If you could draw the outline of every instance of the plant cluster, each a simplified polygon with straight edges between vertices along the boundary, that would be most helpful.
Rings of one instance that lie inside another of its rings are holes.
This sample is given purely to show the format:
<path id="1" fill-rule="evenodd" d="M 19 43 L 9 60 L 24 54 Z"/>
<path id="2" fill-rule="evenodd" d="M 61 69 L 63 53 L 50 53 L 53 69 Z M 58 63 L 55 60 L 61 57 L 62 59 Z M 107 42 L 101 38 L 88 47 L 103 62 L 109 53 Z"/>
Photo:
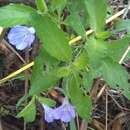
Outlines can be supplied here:
<path id="1" fill-rule="evenodd" d="M 39 101 L 40 103 L 49 105 L 50 106 L 55 106 L 55 102 L 50 99 L 39 96 L 42 91 L 46 92 L 51 89 L 57 85 L 59 81 L 63 81 L 60 85 L 64 93 L 72 103 L 80 117 L 87 120 L 91 120 L 92 102 L 91 98 L 89 95 L 92 85 L 94 79 L 99 78 L 103 79 L 106 83 L 114 89 L 120 89 L 127 98 L 130 98 L 128 78 L 130 78 L 126 70 L 118 63 L 129 44 L 130 36 L 129 34 L 124 36 L 122 39 L 113 40 L 111 37 L 114 30 L 111 30 L 105 26 L 106 17 L 108 16 L 107 11 L 108 4 L 106 0 L 54 0 L 48 1 L 40 0 L 36 0 L 37 9 L 35 9 L 29 6 L 21 4 L 11 4 L 4 6 L 0 8 L 0 26 L 5 27 L 3 28 L 13 27 L 16 25 L 22 25 L 31 26 L 35 28 L 37 37 L 40 39 L 41 47 L 38 55 L 35 59 L 35 63 L 30 79 L 30 87 L 28 96 L 33 98 L 28 104 L 18 115 L 18 117 L 22 117 L 28 122 L 34 121 L 36 114 L 36 107 L 35 100 Z M 83 38 L 77 43 L 79 44 L 69 45 L 69 38 L 79 35 Z M 88 29 L 91 28 L 94 32 L 90 36 L 86 36 L 86 29 Z"/>

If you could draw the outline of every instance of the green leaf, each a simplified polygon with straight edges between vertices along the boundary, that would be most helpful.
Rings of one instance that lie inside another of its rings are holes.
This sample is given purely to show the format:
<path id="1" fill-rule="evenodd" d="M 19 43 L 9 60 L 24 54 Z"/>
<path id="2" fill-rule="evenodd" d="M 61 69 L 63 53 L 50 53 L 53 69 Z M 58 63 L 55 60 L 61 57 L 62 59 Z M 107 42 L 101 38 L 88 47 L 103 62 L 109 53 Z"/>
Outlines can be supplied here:
<path id="1" fill-rule="evenodd" d="M 128 19 L 124 19 L 119 21 L 115 24 L 115 30 L 113 31 L 120 31 L 127 30 L 127 31 L 130 35 L 130 20 Z"/>
<path id="2" fill-rule="evenodd" d="M 89 27 L 88 24 L 88 15 L 87 11 L 85 7 L 84 1 L 82 0 L 69 0 L 67 3 L 67 8 L 69 11 L 71 16 L 73 17 L 73 14 L 78 14 L 78 17 L 80 18 L 78 18 L 82 24 L 83 25 L 85 26 L 83 27 Z M 75 23 L 77 23 L 78 25 L 77 19 Z"/>
<path id="3" fill-rule="evenodd" d="M 124 91 L 124 95 L 126 92 L 129 92 L 129 98 L 130 98 L 130 91 L 129 91 L 130 85 L 128 82 L 128 79 L 129 77 L 127 72 L 121 65 L 114 61 L 109 58 L 105 59 L 102 63 L 101 69 L 102 73 L 102 76 L 104 79 L 111 87 L 116 88 L 117 88 L 118 85 L 120 89 Z"/>
<path id="4" fill-rule="evenodd" d="M 35 70 L 33 70 L 34 75 L 32 75 L 31 83 L 31 87 L 29 93 L 30 96 L 39 94 L 40 92 L 45 91 L 46 91 L 51 88 L 55 86 L 56 83 L 60 78 L 65 77 L 69 75 L 70 69 L 67 67 L 53 68 L 54 69 L 48 72 L 42 70 L 41 72 L 39 68 L 38 70 L 38 65 L 35 69 L 34 67 Z"/>
<path id="5" fill-rule="evenodd" d="M 35 100 L 35 96 L 34 96 L 27 106 L 19 113 L 18 113 L 17 117 L 19 118 L 23 117 L 26 122 L 33 122 L 35 120 L 36 112 Z"/>
<path id="6" fill-rule="evenodd" d="M 69 0 L 67 4 L 68 4 L 69 10 L 70 12 L 75 11 L 79 12 L 85 9 L 84 2 L 83 0 Z"/>
<path id="7" fill-rule="evenodd" d="M 43 12 L 43 13 L 47 11 L 47 6 L 45 0 L 36 0 L 37 9 L 41 12 Z"/>
<path id="8" fill-rule="evenodd" d="M 107 4 L 106 0 L 84 0 L 85 5 L 89 15 L 89 23 L 92 29 L 97 32 L 100 32 L 104 30 L 105 23 L 107 11 Z"/>
<path id="9" fill-rule="evenodd" d="M 4 6 L 0 8 L 0 26 L 5 27 L 9 27 L 19 24 L 28 24 L 26 25 L 30 24 L 31 20 L 31 15 L 34 13 L 36 13 L 34 9 L 28 6 L 20 4 L 9 4 L 11 5 Z"/>
<path id="10" fill-rule="evenodd" d="M 38 15 L 33 15 L 32 18 L 33 16 L 33 20 L 32 22 L 34 27 L 35 27 L 37 34 L 42 42 L 44 47 L 49 54 L 59 60 L 64 61 L 70 61 L 72 57 L 72 51 L 70 45 L 69 47 L 69 43 L 65 36 L 65 33 L 60 30 L 57 26 L 49 17 L 40 15 L 36 14 Z"/>
<path id="11" fill-rule="evenodd" d="M 94 78 L 93 73 L 89 72 L 84 72 L 83 77 L 83 85 L 86 91 L 89 92 L 90 92 L 91 88 L 92 88 L 93 80 Z"/>
<path id="12" fill-rule="evenodd" d="M 54 10 L 52 11 L 57 10 L 60 15 L 61 13 L 64 8 L 66 4 L 67 0 L 51 0 L 51 9 Z"/>
<path id="13" fill-rule="evenodd" d="M 87 40 L 89 41 L 86 42 L 86 47 L 85 45 L 86 50 L 88 53 L 89 62 L 91 67 L 96 68 L 100 66 L 102 61 L 107 55 L 107 43 L 102 40 L 98 39 L 91 38 Z"/>
<path id="14" fill-rule="evenodd" d="M 34 81 L 35 83 L 35 79 L 36 81 L 37 77 L 40 77 L 43 73 L 43 59 L 42 61 L 40 54 L 39 56 L 35 58 L 33 69 L 31 78 L 31 82 L 33 82 Z"/>
<path id="15" fill-rule="evenodd" d="M 45 50 L 43 46 L 42 45 L 42 49 L 41 47 L 39 54 L 40 52 L 41 58 L 44 62 L 46 65 L 50 66 L 54 66 L 58 65 L 60 61 L 53 57 L 54 56 L 49 55 L 47 51 Z"/>
<path id="16" fill-rule="evenodd" d="M 95 68 L 90 67 L 88 71 L 87 72 L 83 72 L 82 74 L 83 78 L 83 85 L 86 91 L 89 92 L 90 92 L 91 89 L 93 84 L 94 79 L 102 77 L 101 76 L 101 72 L 100 67 L 98 68 L 99 67 Z"/>
<path id="17" fill-rule="evenodd" d="M 59 67 L 56 72 L 56 74 L 59 78 L 63 77 L 67 77 L 70 73 L 71 72 L 71 68 L 68 66 L 64 66 L 66 67 Z"/>
<path id="18" fill-rule="evenodd" d="M 46 104 L 51 107 L 55 106 L 56 104 L 56 102 L 54 100 L 47 98 L 39 96 L 36 96 L 36 97 L 41 104 Z"/>
<path id="19" fill-rule="evenodd" d="M 106 39 L 110 37 L 111 33 L 107 31 L 103 31 L 105 32 L 100 32 L 96 34 L 96 38 L 99 39 L 105 40 Z"/>
<path id="20" fill-rule="evenodd" d="M 80 78 L 77 74 L 73 73 L 75 74 L 70 75 L 68 79 L 68 83 L 67 86 L 68 94 L 71 100 L 73 105 L 75 106 L 78 113 L 81 117 L 87 120 L 90 120 L 91 112 L 92 108 L 92 104 L 91 99 L 89 96 L 84 94 L 80 88 Z"/>
<path id="21" fill-rule="evenodd" d="M 31 96 L 37 94 L 38 94 L 43 91 L 48 89 L 48 88 L 53 86 L 56 82 L 58 79 L 59 78 L 55 77 L 55 73 L 53 72 L 45 72 L 43 69 L 43 65 L 42 60 L 40 56 L 38 56 L 35 60 L 35 62 L 32 73 L 31 80 L 31 88 L 29 92 L 29 96 L 30 94 Z"/>
<path id="22" fill-rule="evenodd" d="M 22 102 L 26 101 L 29 96 L 30 95 L 25 95 L 19 99 L 16 105 L 16 109 L 17 108 L 22 104 Z"/>
<path id="23" fill-rule="evenodd" d="M 127 36 L 123 38 L 118 40 L 114 40 L 109 43 L 108 46 L 108 53 L 109 57 L 110 57 L 115 61 L 119 62 L 119 61 L 126 50 L 128 48 L 130 40 L 130 35 Z"/>
<path id="24" fill-rule="evenodd" d="M 86 68 L 86 70 L 89 62 L 88 55 L 86 51 L 87 50 L 83 50 L 83 52 L 81 52 L 81 54 L 77 57 L 76 58 L 73 64 L 75 66 L 76 66 L 77 69 L 82 70 Z"/>
<path id="25" fill-rule="evenodd" d="M 68 16 L 66 20 L 67 24 L 69 24 L 69 26 L 71 26 L 77 34 L 83 36 L 84 37 L 86 32 L 85 31 L 85 30 L 80 17 L 78 13 L 79 12 L 76 12 L 72 13 L 72 14 Z"/>
<path id="26" fill-rule="evenodd" d="M 30 96 L 38 94 L 43 91 L 46 91 L 50 88 L 54 87 L 54 86 L 58 80 L 59 78 L 56 76 L 54 71 L 50 71 L 52 72 L 45 72 L 40 75 L 41 74 L 36 75 L 34 79 L 32 76 L 33 80 L 31 80 L 31 87 L 29 93 Z"/>

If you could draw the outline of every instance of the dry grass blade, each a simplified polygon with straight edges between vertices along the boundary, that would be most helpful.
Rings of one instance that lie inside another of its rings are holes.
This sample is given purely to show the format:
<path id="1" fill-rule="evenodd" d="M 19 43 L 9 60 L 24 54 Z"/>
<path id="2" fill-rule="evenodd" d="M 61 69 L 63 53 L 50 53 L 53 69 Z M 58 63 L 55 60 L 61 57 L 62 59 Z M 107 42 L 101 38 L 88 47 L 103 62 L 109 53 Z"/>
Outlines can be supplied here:
<path id="1" fill-rule="evenodd" d="M 122 112 L 118 114 L 115 118 L 112 123 L 112 130 L 120 130 L 124 129 L 122 128 L 124 123 L 126 122 L 126 119 L 127 121 L 130 117 L 130 113 L 126 113 Z"/>
<path id="2" fill-rule="evenodd" d="M 11 78 L 15 76 L 28 69 L 34 65 L 34 62 L 32 62 L 26 65 L 20 69 L 12 73 L 6 77 L 0 80 L 0 84 L 1 84 L 7 81 Z"/>

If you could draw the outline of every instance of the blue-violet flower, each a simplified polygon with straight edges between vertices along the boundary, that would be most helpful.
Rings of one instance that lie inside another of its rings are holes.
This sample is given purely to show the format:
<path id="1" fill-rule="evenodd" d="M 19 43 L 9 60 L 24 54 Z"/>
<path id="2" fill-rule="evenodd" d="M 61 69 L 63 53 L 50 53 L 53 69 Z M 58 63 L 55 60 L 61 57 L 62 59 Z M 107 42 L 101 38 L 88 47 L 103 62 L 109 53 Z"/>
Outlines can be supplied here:
<path id="1" fill-rule="evenodd" d="M 70 122 L 71 120 L 71 119 L 75 118 L 75 114 L 76 116 L 75 111 L 75 110 L 73 106 L 69 103 L 67 99 L 65 98 L 61 106 L 58 107 L 54 109 L 54 114 L 53 112 L 54 119 L 60 119 L 64 122 Z"/>
<path id="2" fill-rule="evenodd" d="M 18 26 L 15 26 L 12 28 L 10 30 L 7 37 L 8 37 L 9 43 L 15 46 L 16 48 L 16 49 L 20 50 L 24 50 L 25 48 L 30 47 L 33 42 L 35 39 L 35 29 L 32 27 L 28 27 L 20 25 L 16 25 Z"/>
<path id="3" fill-rule="evenodd" d="M 48 122 L 53 122 L 54 120 L 53 113 L 53 109 L 48 106 L 49 105 L 42 104 L 42 105 L 44 108 L 45 113 L 44 111 L 45 115 L 45 120 Z"/>
<path id="4" fill-rule="evenodd" d="M 45 113 L 45 120 L 48 122 L 53 122 L 56 118 L 56 120 L 60 120 L 59 119 L 66 123 L 71 121 L 71 119 L 75 118 L 76 114 L 74 107 L 70 104 L 66 98 L 65 98 L 61 106 L 58 107 L 53 109 L 48 106 L 43 104 L 43 106 Z"/>

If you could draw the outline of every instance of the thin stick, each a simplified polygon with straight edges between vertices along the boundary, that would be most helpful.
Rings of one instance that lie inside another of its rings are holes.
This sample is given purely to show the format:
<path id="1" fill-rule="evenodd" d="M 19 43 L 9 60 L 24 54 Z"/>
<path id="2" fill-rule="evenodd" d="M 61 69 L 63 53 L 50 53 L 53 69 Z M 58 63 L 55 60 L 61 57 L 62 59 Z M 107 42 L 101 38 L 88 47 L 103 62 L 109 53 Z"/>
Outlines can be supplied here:
<path id="1" fill-rule="evenodd" d="M 105 125 L 106 125 L 105 128 L 106 126 L 105 130 L 109 129 L 108 128 L 108 95 L 106 90 L 106 116 Z"/>
<path id="2" fill-rule="evenodd" d="M 3 31 L 3 28 L 1 26 L 0 29 L 0 36 Z"/>
<path id="3" fill-rule="evenodd" d="M 29 68 L 28 67 L 29 66 L 31 67 L 32 65 L 33 67 L 34 63 L 33 61 L 32 63 L 27 64 L 27 67 L 25 66 L 22 68 L 21 68 L 18 70 L 10 74 L 6 77 L 0 80 L 0 84 L 5 82 L 9 80 L 11 78 L 24 71 Z M 108 23 L 112 21 L 123 14 L 125 12 L 126 8 L 122 10 L 117 13 L 111 17 L 106 20 L 106 23 Z M 80 36 L 77 37 L 69 41 L 69 43 L 70 45 L 80 40 L 81 40 L 82 37 Z M 92 33 L 94 31 L 92 30 L 88 30 L 86 33 L 86 35 L 88 35 Z M 31 64 L 31 66 L 30 65 Z"/>
<path id="4" fill-rule="evenodd" d="M 112 95 L 108 92 L 108 94 L 118 107 L 122 110 L 129 111 L 130 113 L 130 109 L 126 108 L 123 107 L 125 106 L 121 106 Z"/>
<path id="5" fill-rule="evenodd" d="M 122 64 L 123 61 L 127 55 L 130 50 L 130 44 L 127 49 L 121 58 L 119 62 L 119 64 Z"/>
<path id="6" fill-rule="evenodd" d="M 29 74 L 28 70 L 25 70 L 25 83 L 24 92 L 24 96 L 27 96 L 29 87 Z M 29 52 L 28 47 L 25 51 L 25 62 L 28 63 L 29 63 Z M 24 130 L 27 130 L 26 123 L 24 120 Z M 27 105 L 27 101 L 26 99 L 26 103 Z"/>
<path id="7" fill-rule="evenodd" d="M 67 130 L 65 125 L 64 122 L 61 121 L 62 127 L 64 130 Z"/>
<path id="8" fill-rule="evenodd" d="M 107 24 L 114 20 L 120 16 L 123 15 L 127 8 L 125 8 L 123 9 L 117 13 L 106 20 L 106 24 Z M 129 7 L 129 9 L 130 9 L 130 8 Z"/>
<path id="9" fill-rule="evenodd" d="M 24 120 L 24 126 L 23 130 L 26 130 L 26 122 Z"/>
<path id="10" fill-rule="evenodd" d="M 124 13 L 122 18 L 124 19 L 128 13 L 128 12 L 130 8 L 130 0 L 128 0 L 128 4 Z"/>
<path id="11" fill-rule="evenodd" d="M 82 120 L 79 130 L 87 130 L 88 126 L 88 125 L 87 121 L 83 120 Z"/>
<path id="12" fill-rule="evenodd" d="M 13 52 L 14 52 L 15 55 L 25 64 L 26 64 L 26 62 L 15 49 L 8 43 L 7 42 L 7 41 L 3 39 L 2 42 Z"/>
<path id="13" fill-rule="evenodd" d="M 78 114 L 76 114 L 76 118 L 77 130 L 81 129 L 80 128 L 79 123 L 79 119 Z"/>
<path id="14" fill-rule="evenodd" d="M 25 72 L 25 97 L 27 95 L 29 87 L 29 81 L 28 83 L 29 79 L 29 73 L 27 69 Z M 25 57 L 26 63 L 29 63 L 29 52 L 28 47 L 25 51 Z"/>
<path id="15" fill-rule="evenodd" d="M 69 45 L 71 45 L 82 39 L 82 37 L 81 36 L 77 36 L 77 37 L 72 39 L 72 40 L 69 41 Z M 90 30 L 86 31 L 86 36 L 87 36 L 94 32 L 93 30 Z"/>
<path id="16" fill-rule="evenodd" d="M 1 84 L 7 81 L 11 78 L 15 76 L 28 69 L 34 65 L 34 62 L 32 62 L 24 66 L 18 70 L 10 74 L 6 77 L 0 80 L 0 84 Z"/>
<path id="17" fill-rule="evenodd" d="M 96 101 L 97 100 L 100 98 L 106 87 L 106 85 L 105 83 L 99 92 L 97 96 L 97 97 Z"/>

